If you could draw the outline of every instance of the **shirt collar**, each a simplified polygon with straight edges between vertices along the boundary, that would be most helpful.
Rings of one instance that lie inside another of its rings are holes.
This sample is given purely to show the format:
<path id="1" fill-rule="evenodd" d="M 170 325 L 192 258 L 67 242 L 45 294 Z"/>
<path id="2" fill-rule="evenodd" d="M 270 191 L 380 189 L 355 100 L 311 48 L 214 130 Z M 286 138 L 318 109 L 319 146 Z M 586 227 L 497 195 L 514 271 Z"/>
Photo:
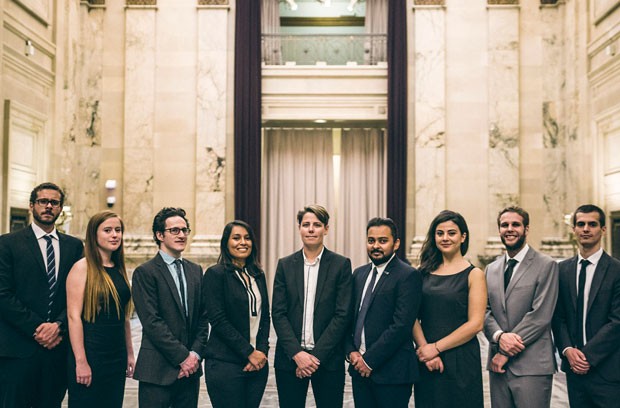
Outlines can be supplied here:
<path id="1" fill-rule="evenodd" d="M 518 262 L 518 264 L 522 263 L 526 255 L 529 250 L 529 245 L 526 243 L 520 251 L 512 258 L 510 258 L 507 252 L 506 251 L 505 258 L 506 264 L 509 259 L 515 259 Z"/>
<path id="2" fill-rule="evenodd" d="M 395 257 L 396 253 L 394 252 L 390 258 L 389 259 L 389 260 L 384 263 L 380 265 L 376 265 L 376 267 L 373 263 L 373 266 L 375 266 L 378 274 L 382 274 L 386 268 L 387 266 L 392 260 Z"/>
<path id="3" fill-rule="evenodd" d="M 596 266 L 600 260 L 602 256 L 603 252 L 603 248 L 601 246 L 601 248 L 589 257 L 587 258 L 583 258 L 579 252 L 578 257 L 578 265 L 583 259 L 587 259 L 592 265 Z"/>
<path id="4" fill-rule="evenodd" d="M 175 262 L 177 258 L 174 258 L 174 257 L 161 250 L 159 250 L 159 253 L 162 258 L 166 264 L 171 265 Z M 178 259 L 182 260 L 182 258 L 178 258 Z"/>
<path id="5" fill-rule="evenodd" d="M 317 257 L 314 262 L 309 262 L 307 256 L 306 258 L 305 252 L 302 247 L 302 253 L 304 261 L 304 264 L 309 266 L 313 266 L 320 262 L 321 259 L 325 249 L 324 245 L 320 253 Z"/>
<path id="6" fill-rule="evenodd" d="M 31 225 L 34 233 L 37 240 L 41 239 L 44 236 L 49 235 L 56 239 L 57 240 L 59 239 L 57 231 L 55 227 L 54 228 L 50 233 L 45 232 L 45 231 L 36 224 L 33 222 Z"/>

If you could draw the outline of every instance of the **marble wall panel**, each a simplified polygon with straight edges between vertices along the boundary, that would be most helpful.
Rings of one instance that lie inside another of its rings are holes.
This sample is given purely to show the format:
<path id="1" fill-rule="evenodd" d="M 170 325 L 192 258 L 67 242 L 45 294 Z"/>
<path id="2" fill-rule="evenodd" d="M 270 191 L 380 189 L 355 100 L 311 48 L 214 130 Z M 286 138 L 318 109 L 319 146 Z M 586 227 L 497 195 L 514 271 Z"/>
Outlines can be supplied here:
<path id="1" fill-rule="evenodd" d="M 445 8 L 416 8 L 414 12 L 414 28 L 415 76 L 414 116 L 415 158 L 415 202 L 414 241 L 410 250 L 412 259 L 416 259 L 430 221 L 446 204 L 445 188 L 446 168 L 446 102 L 445 98 L 446 86 L 445 74 L 446 70 L 446 43 L 445 35 L 446 23 Z"/>
<path id="2" fill-rule="evenodd" d="M 489 127 L 488 136 L 488 210 L 486 231 L 490 235 L 485 247 L 485 254 L 490 257 L 496 254 L 498 248 L 495 241 L 497 228 L 496 217 L 498 211 L 505 207 L 519 202 L 520 181 L 519 122 L 519 10 L 515 8 L 494 7 L 488 9 L 488 123 Z"/>
<path id="3" fill-rule="evenodd" d="M 138 9 L 128 8 L 125 12 L 125 107 L 123 185 L 123 211 L 126 227 L 135 235 L 149 235 L 154 211 L 153 199 L 154 173 L 153 163 L 154 153 L 153 148 L 155 92 L 155 76 L 156 66 L 155 62 L 156 32 L 156 9 Z"/>
<path id="4" fill-rule="evenodd" d="M 75 22 L 76 30 L 68 41 L 74 45 L 75 52 L 66 52 L 65 85 L 65 100 L 64 126 L 61 151 L 62 170 L 60 176 L 60 183 L 65 188 L 73 217 L 71 226 L 74 234 L 82 236 L 89 218 L 104 207 L 105 200 L 103 184 L 101 180 L 101 166 L 102 122 L 101 107 L 103 80 L 103 38 L 102 33 L 105 13 L 103 9 L 89 10 L 85 4 L 75 9 L 67 9 L 69 21 Z"/>
<path id="5" fill-rule="evenodd" d="M 232 72 L 227 55 L 229 24 L 228 9 L 198 9 L 198 30 L 200 34 L 198 41 L 197 74 L 197 103 L 196 178 L 195 182 L 196 194 L 196 226 L 197 234 L 204 235 L 221 234 L 225 221 L 225 174 L 227 155 L 232 155 L 232 150 L 227 151 L 226 141 L 228 129 L 229 81 L 228 72 Z"/>

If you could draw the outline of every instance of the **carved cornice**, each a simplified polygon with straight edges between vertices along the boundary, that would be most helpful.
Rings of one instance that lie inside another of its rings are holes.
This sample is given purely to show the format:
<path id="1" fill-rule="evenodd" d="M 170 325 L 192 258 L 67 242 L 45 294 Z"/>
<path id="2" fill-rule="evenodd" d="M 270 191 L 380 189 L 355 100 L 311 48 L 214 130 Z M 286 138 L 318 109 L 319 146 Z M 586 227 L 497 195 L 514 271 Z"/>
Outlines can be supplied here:
<path id="1" fill-rule="evenodd" d="M 229 5 L 229 0 L 197 0 L 197 5 L 200 6 L 223 5 Z"/>
<path id="2" fill-rule="evenodd" d="M 418 6 L 419 5 L 427 5 L 440 6 L 444 6 L 445 4 L 445 0 L 414 0 L 414 5 Z"/>
<path id="3" fill-rule="evenodd" d="M 153 6 L 157 5 L 157 0 L 126 0 L 126 5 L 129 6 Z"/>

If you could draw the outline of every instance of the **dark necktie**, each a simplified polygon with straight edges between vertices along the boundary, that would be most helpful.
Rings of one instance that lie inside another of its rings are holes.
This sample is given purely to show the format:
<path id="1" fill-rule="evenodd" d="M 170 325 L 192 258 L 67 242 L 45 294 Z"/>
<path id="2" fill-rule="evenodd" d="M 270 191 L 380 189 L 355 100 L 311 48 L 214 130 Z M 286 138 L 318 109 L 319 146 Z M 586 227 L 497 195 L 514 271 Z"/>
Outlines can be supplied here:
<path id="1" fill-rule="evenodd" d="M 509 259 L 507 263 L 507 267 L 504 273 L 504 291 L 506 291 L 512 277 L 515 265 L 519 262 L 518 261 L 514 259 Z"/>
<path id="2" fill-rule="evenodd" d="M 183 272 L 182 274 L 181 263 L 182 262 L 180 259 L 176 259 L 174 262 L 176 272 L 179 283 L 179 288 L 181 301 L 186 317 L 187 315 L 187 308 L 185 296 L 184 285 Z"/>
<path id="3" fill-rule="evenodd" d="M 49 287 L 48 308 L 48 321 L 50 320 L 53 301 L 56 289 L 56 276 L 55 271 L 56 265 L 55 258 L 55 254 L 52 242 L 52 237 L 48 235 L 43 236 L 47 244 L 46 247 L 46 256 L 47 278 Z"/>
<path id="4" fill-rule="evenodd" d="M 580 348 L 584 346 L 584 335 L 583 331 L 584 321 L 585 286 L 586 278 L 586 269 L 590 262 L 586 259 L 582 259 L 580 262 L 581 266 L 578 279 L 577 307 L 577 346 Z"/>
<path id="5" fill-rule="evenodd" d="M 361 344 L 361 337 L 364 325 L 365 317 L 369 308 L 370 303 L 372 296 L 377 275 L 377 271 L 376 267 L 373 267 L 371 280 L 367 288 L 363 299 L 361 305 L 358 315 L 355 328 L 354 337 L 354 345 L 358 351 Z"/>

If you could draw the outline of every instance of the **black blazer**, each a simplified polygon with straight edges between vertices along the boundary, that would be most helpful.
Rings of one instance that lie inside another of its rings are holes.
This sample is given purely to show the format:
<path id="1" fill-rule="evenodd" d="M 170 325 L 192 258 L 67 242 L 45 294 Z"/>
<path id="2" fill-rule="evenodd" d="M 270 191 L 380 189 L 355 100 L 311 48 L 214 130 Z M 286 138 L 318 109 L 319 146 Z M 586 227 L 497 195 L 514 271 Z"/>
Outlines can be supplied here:
<path id="1" fill-rule="evenodd" d="M 207 312 L 211 329 L 209 338 L 205 350 L 205 359 L 215 359 L 245 365 L 248 361 L 248 357 L 255 349 L 250 343 L 249 306 L 248 296 L 244 286 L 237 275 L 232 265 L 217 264 L 208 268 L 203 278 L 203 301 L 207 306 Z M 268 355 L 270 326 L 269 303 L 265 275 L 260 269 L 248 268 L 248 272 L 254 277 L 261 297 L 261 317 L 259 329 L 256 339 L 256 349 Z"/>
<path id="2" fill-rule="evenodd" d="M 140 381 L 160 385 L 172 385 L 177 379 L 181 363 L 186 359 L 190 351 L 194 351 L 203 357 L 208 333 L 208 324 L 206 316 L 206 308 L 202 301 L 202 270 L 200 266 L 183 258 L 183 267 L 187 290 L 188 317 L 185 316 L 178 291 L 167 265 L 158 253 L 154 258 L 141 265 L 134 271 L 132 279 L 132 292 L 135 308 L 142 325 L 142 341 L 135 368 L 134 378 Z M 193 376 L 203 375 L 200 368 Z"/>
<path id="3" fill-rule="evenodd" d="M 412 328 L 418 314 L 422 293 L 422 279 L 418 271 L 395 256 L 386 267 L 372 294 L 371 302 L 365 318 L 364 329 L 366 351 L 363 356 L 366 363 L 373 370 L 369 379 L 379 384 L 410 384 L 416 381 L 419 375 L 416 353 L 413 345 Z M 372 263 L 355 269 L 353 276 L 353 309 L 354 317 L 347 339 L 345 350 L 347 354 L 356 350 L 353 341 L 355 324 L 362 299 L 362 294 L 366 280 L 372 269 Z M 359 376 L 359 373 L 350 366 L 349 371 L 352 376 Z"/>
<path id="4" fill-rule="evenodd" d="M 582 349 L 592 370 L 596 370 L 604 378 L 609 381 L 616 382 L 620 380 L 620 261 L 609 256 L 605 251 L 596 267 L 590 290 L 586 314 L 586 335 L 587 343 Z M 562 358 L 562 371 L 570 372 L 570 366 L 567 359 L 561 353 L 567 347 L 572 347 L 576 345 L 577 329 L 576 305 L 577 293 L 577 256 L 559 263 L 559 295 L 553 319 L 553 331 L 556 346 Z"/>
<path id="5" fill-rule="evenodd" d="M 0 357 L 21 358 L 29 357 L 40 347 L 32 336 L 39 325 L 47 321 L 49 290 L 44 259 L 31 225 L 21 230 L 0 236 Z M 71 267 L 83 256 L 83 243 L 74 237 L 58 232 L 60 256 L 56 292 L 54 296 L 50 321 L 60 321 L 62 330 L 66 331 L 67 326 L 66 303 L 66 278 Z"/>
<path id="6" fill-rule="evenodd" d="M 350 260 L 325 248 L 320 262 L 315 299 L 314 319 L 313 323 L 315 346 L 311 353 L 320 360 L 322 369 L 331 370 L 344 369 L 344 360 L 343 341 L 350 319 L 351 283 L 351 264 Z M 273 290 L 272 309 L 272 319 L 277 338 L 274 366 L 278 369 L 294 371 L 297 367 L 292 357 L 302 350 L 301 343 L 304 297 L 304 258 L 301 250 L 278 261 Z"/>

